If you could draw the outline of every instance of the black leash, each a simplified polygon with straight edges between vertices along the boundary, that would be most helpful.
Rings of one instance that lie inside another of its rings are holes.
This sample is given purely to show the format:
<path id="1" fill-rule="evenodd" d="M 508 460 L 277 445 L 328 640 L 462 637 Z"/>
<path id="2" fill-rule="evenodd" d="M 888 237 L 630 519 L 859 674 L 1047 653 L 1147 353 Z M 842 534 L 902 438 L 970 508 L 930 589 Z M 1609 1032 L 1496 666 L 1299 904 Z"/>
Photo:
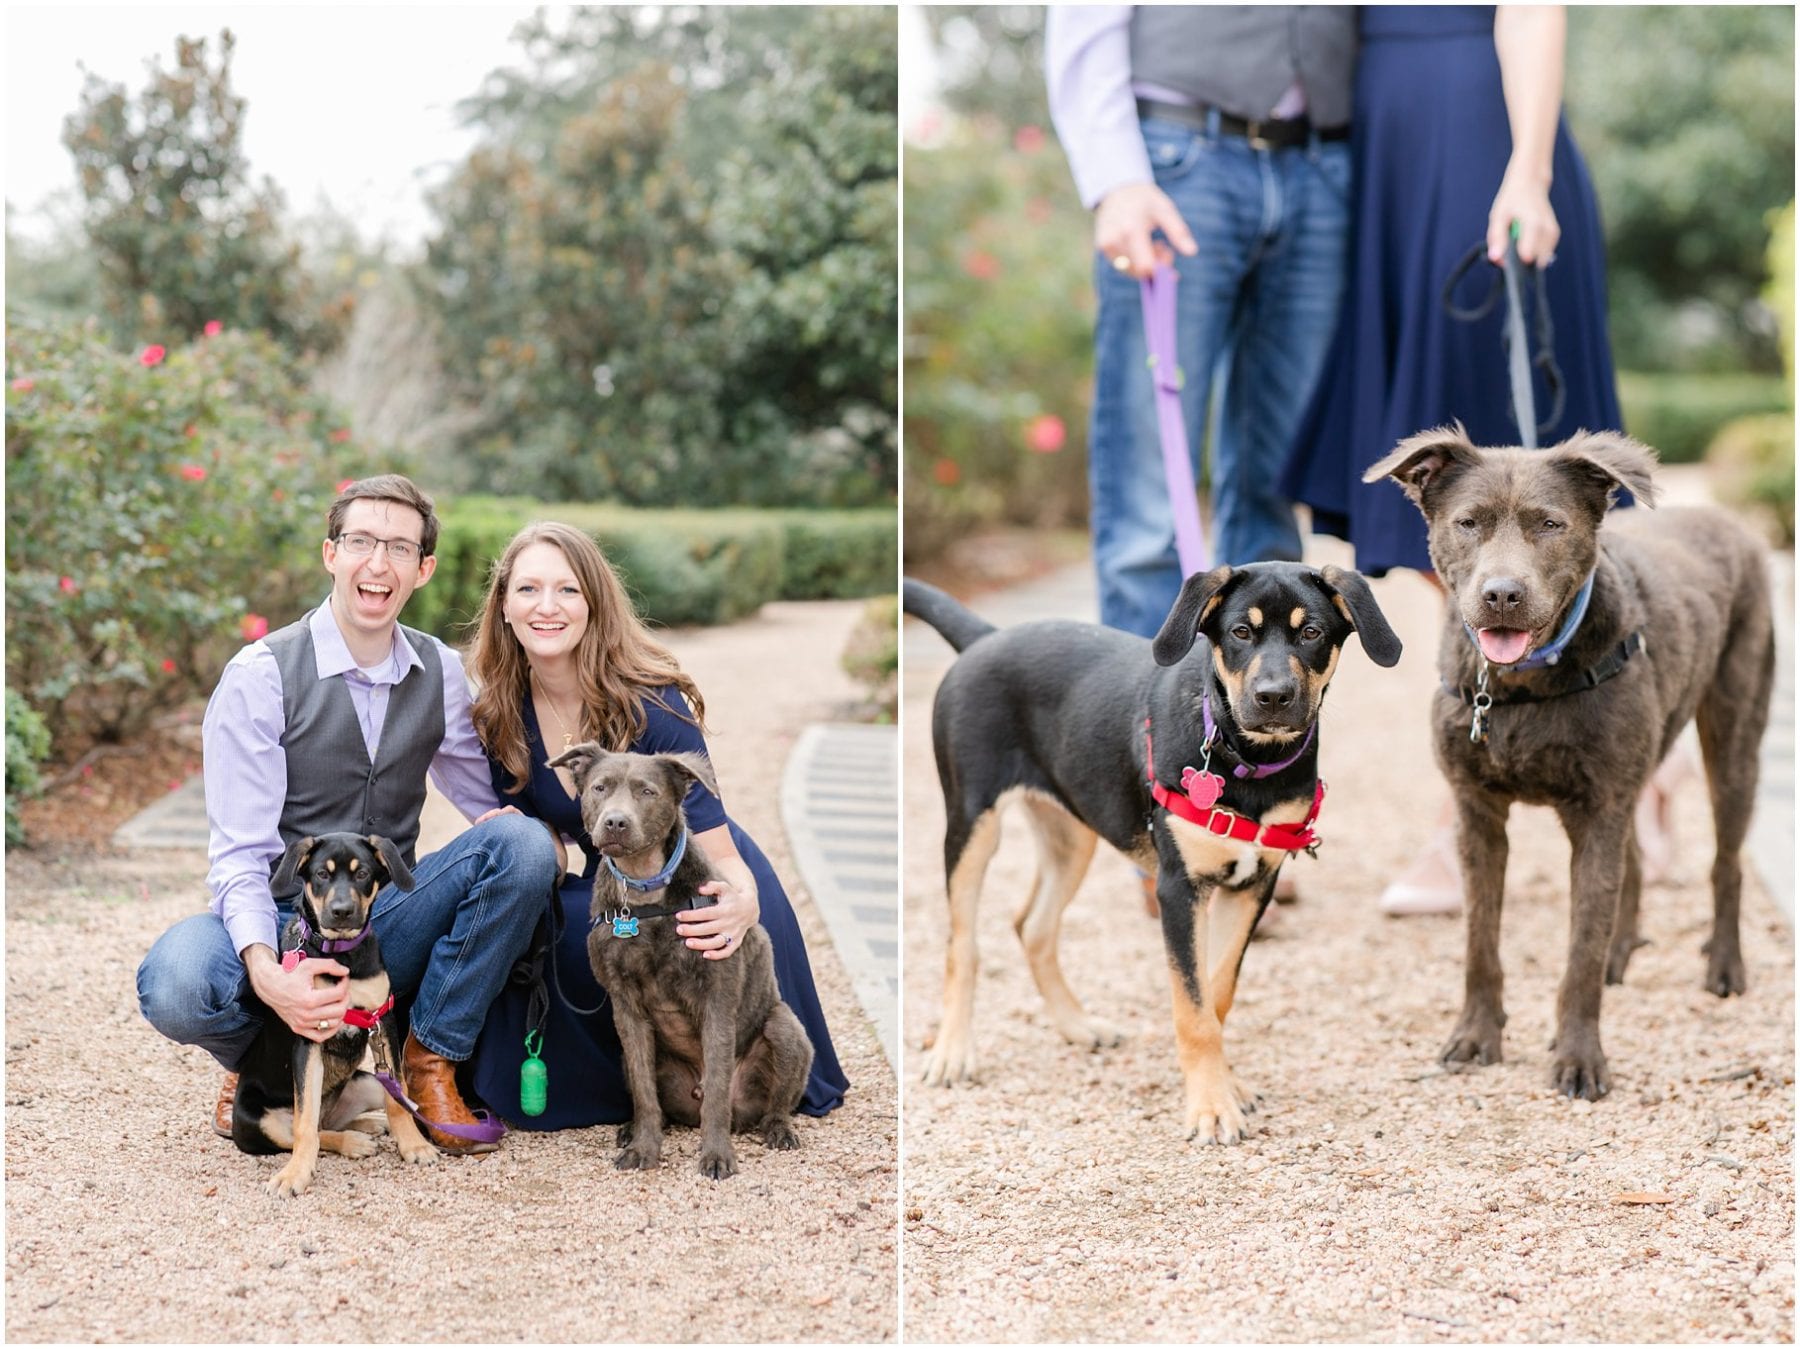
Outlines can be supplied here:
<path id="1" fill-rule="evenodd" d="M 1566 402 L 1566 387 L 1554 354 L 1554 332 L 1543 266 L 1534 264 L 1530 269 L 1534 280 L 1537 354 L 1533 357 L 1526 333 L 1522 273 L 1526 266 L 1518 257 L 1515 240 L 1509 237 L 1504 262 L 1480 303 L 1471 308 L 1459 307 L 1452 298 L 1455 288 L 1476 263 L 1486 257 L 1485 241 L 1473 245 L 1452 271 L 1443 289 L 1442 302 L 1449 317 L 1462 322 L 1477 322 L 1491 313 L 1502 290 L 1506 293 L 1507 309 L 1504 333 L 1514 414 L 1524 448 L 1537 449 L 1540 435 L 1561 422 Z M 1537 419 L 1530 371 L 1541 368 L 1552 398 L 1551 414 L 1541 424 Z"/>

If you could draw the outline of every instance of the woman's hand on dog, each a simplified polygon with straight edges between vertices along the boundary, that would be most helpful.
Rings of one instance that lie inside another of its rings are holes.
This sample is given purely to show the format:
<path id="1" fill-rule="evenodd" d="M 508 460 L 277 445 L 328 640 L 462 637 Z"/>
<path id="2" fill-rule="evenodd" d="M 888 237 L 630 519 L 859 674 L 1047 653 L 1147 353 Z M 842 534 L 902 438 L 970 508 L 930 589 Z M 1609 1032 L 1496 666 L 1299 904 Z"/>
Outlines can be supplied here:
<path id="1" fill-rule="evenodd" d="M 257 997 L 288 1025 L 295 1034 L 319 1043 L 330 1039 L 341 1030 L 349 996 L 348 969 L 337 961 L 324 958 L 303 959 L 291 970 L 284 970 L 271 948 L 255 945 L 245 951 L 248 974 Z M 320 976 L 333 976 L 333 981 L 319 988 L 313 982 Z"/>
<path id="2" fill-rule="evenodd" d="M 741 949 L 743 936 L 759 921 L 760 909 L 755 881 L 747 865 L 734 851 L 727 856 L 709 858 L 719 878 L 697 887 L 699 893 L 717 896 L 717 903 L 706 908 L 687 910 L 677 914 L 677 933 L 684 937 L 689 948 L 700 951 L 706 959 L 724 959 Z"/>

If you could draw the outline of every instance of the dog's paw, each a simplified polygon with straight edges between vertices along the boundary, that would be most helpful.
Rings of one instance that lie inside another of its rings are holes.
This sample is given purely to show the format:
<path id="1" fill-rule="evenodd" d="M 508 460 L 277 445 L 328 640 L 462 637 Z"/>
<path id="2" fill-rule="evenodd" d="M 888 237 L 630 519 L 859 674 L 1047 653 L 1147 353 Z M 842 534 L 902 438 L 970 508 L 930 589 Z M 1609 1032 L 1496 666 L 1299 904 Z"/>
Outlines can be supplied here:
<path id="1" fill-rule="evenodd" d="M 438 1150 L 427 1140 L 420 1136 L 414 1140 L 396 1139 L 404 1163 L 421 1165 L 438 1163 L 440 1156 Z"/>
<path id="2" fill-rule="evenodd" d="M 1236 1145 L 1249 1135 L 1250 1127 L 1243 1111 L 1227 1092 L 1225 1098 L 1209 1102 L 1185 1112 L 1185 1138 L 1204 1145 Z"/>
<path id="3" fill-rule="evenodd" d="M 733 1151 L 728 1145 L 720 1149 L 703 1149 L 699 1158 L 698 1169 L 703 1176 L 715 1181 L 726 1179 L 736 1174 L 738 1169 L 737 1161 Z"/>
<path id="4" fill-rule="evenodd" d="M 976 1058 L 972 1044 L 967 1037 L 949 1037 L 940 1033 L 937 1042 L 931 1046 L 921 1080 L 927 1086 L 947 1087 L 963 1084 L 973 1084 L 976 1080 Z"/>
<path id="5" fill-rule="evenodd" d="M 1255 1114 L 1262 1099 L 1260 1094 L 1245 1086 L 1233 1070 L 1227 1069 L 1228 1081 L 1235 1103 L 1245 1115 Z"/>
<path id="6" fill-rule="evenodd" d="M 629 1147 L 633 1134 L 633 1125 L 630 1120 L 618 1126 L 615 1137 L 616 1146 L 623 1148 Z"/>
<path id="7" fill-rule="evenodd" d="M 312 1176 L 312 1168 L 300 1166 L 296 1161 L 292 1160 L 267 1183 L 268 1192 L 280 1198 L 291 1198 L 305 1193 L 310 1187 Z"/>
<path id="8" fill-rule="evenodd" d="M 1745 971 L 1741 956 L 1737 950 L 1724 954 L 1708 951 L 1708 967 L 1703 986 L 1709 992 L 1721 998 L 1744 993 L 1747 986 Z"/>
<path id="9" fill-rule="evenodd" d="M 800 1140 L 790 1120 L 782 1117 L 765 1123 L 762 1134 L 764 1147 L 774 1150 L 793 1150 L 800 1148 Z"/>
<path id="10" fill-rule="evenodd" d="M 1058 1029 L 1067 1041 L 1078 1048 L 1091 1051 L 1118 1046 L 1124 1040 L 1124 1034 L 1117 1026 L 1102 1019 L 1085 1015 L 1076 1015 L 1059 1022 Z"/>
<path id="11" fill-rule="evenodd" d="M 371 1134 L 359 1131 L 343 1131 L 340 1136 L 336 1150 L 339 1155 L 354 1160 L 362 1160 L 372 1156 L 378 1151 L 378 1142 Z"/>
<path id="12" fill-rule="evenodd" d="M 615 1168 L 622 1170 L 656 1170 L 660 1164 L 660 1147 L 654 1144 L 646 1145 L 634 1144 L 625 1148 L 615 1160 Z"/>
<path id="13" fill-rule="evenodd" d="M 1559 1045 L 1564 1038 L 1572 1041 L 1569 1048 L 1554 1047 L 1551 1079 L 1554 1089 L 1562 1095 L 1596 1102 L 1611 1090 L 1610 1075 L 1606 1059 L 1595 1039 L 1578 1040 L 1573 1037 L 1559 1037 Z"/>
<path id="14" fill-rule="evenodd" d="M 1465 1011 L 1439 1055 L 1439 1063 L 1454 1071 L 1459 1065 L 1470 1064 L 1488 1066 L 1502 1061 L 1502 1029 L 1504 1018 L 1497 1018 L 1484 1014 Z"/>

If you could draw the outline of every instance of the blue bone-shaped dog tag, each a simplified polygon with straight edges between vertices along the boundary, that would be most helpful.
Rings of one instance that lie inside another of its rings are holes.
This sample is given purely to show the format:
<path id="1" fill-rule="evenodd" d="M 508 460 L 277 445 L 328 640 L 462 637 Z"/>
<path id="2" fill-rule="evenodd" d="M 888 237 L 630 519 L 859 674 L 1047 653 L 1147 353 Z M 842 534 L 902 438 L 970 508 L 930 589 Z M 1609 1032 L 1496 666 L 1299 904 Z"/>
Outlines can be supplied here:
<path id="1" fill-rule="evenodd" d="M 612 928 L 613 936 L 617 938 L 629 938 L 639 936 L 639 918 L 625 914 L 612 918 Z"/>

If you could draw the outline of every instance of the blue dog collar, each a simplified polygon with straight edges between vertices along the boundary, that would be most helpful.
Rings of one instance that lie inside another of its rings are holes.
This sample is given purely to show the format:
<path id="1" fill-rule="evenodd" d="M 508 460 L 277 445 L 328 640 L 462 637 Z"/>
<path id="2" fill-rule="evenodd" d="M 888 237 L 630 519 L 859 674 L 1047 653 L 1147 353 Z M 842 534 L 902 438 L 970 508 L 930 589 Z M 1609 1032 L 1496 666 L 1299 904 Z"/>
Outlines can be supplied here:
<path id="1" fill-rule="evenodd" d="M 1595 582 L 1596 572 L 1592 570 L 1574 600 L 1569 616 L 1553 641 L 1514 664 L 1502 667 L 1510 671 L 1523 671 L 1555 666 L 1578 629 L 1587 612 Z M 1473 628 L 1464 621 L 1465 633 L 1479 652 L 1480 645 Z"/>
<path id="2" fill-rule="evenodd" d="M 645 893 L 662 889 L 667 885 L 683 859 L 688 845 L 689 832 L 684 822 L 672 856 L 663 868 L 653 876 L 641 879 L 628 876 L 619 870 L 611 856 L 602 856 L 613 877 L 631 891 Z"/>

